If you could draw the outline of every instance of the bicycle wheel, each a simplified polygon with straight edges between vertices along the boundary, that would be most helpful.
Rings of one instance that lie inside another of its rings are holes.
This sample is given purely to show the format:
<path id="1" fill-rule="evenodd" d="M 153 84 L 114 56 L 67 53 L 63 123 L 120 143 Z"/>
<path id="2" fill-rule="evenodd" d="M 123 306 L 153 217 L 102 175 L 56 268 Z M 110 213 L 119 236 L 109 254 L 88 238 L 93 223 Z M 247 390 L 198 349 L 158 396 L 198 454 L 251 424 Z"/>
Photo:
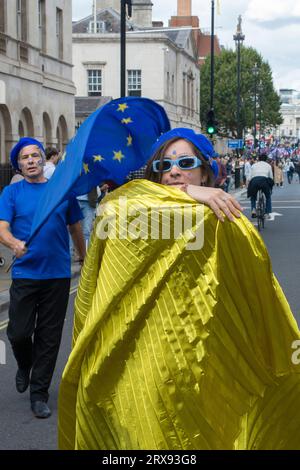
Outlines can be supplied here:
<path id="1" fill-rule="evenodd" d="M 256 209 L 257 215 L 258 231 L 260 232 L 264 226 L 265 207 L 264 196 L 264 195 L 261 189 L 258 193 L 257 207 Z"/>
<path id="2" fill-rule="evenodd" d="M 262 224 L 262 228 L 264 228 L 265 224 L 265 209 L 266 205 L 265 196 L 263 192 L 262 194 L 262 198 L 261 202 L 262 214 L 261 220 Z"/>
<path id="3" fill-rule="evenodd" d="M 258 231 L 260 232 L 262 229 L 262 220 L 260 216 L 257 216 L 257 221 Z"/>

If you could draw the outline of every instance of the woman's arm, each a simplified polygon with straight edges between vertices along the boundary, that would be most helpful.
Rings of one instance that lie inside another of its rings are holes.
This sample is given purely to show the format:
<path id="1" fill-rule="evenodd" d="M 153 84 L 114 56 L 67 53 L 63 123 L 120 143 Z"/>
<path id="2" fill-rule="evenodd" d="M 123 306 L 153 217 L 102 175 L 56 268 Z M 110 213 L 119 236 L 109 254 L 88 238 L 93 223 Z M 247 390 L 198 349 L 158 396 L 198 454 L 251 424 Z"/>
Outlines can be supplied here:
<path id="1" fill-rule="evenodd" d="M 239 218 L 241 216 L 240 212 L 244 210 L 243 209 L 237 200 L 233 196 L 218 188 L 206 187 L 188 184 L 185 184 L 181 186 L 176 185 L 177 188 L 183 190 L 191 197 L 197 201 L 206 205 L 211 208 L 216 215 L 219 220 L 223 222 L 224 220 L 224 213 L 230 221 L 233 221 L 235 217 Z"/>

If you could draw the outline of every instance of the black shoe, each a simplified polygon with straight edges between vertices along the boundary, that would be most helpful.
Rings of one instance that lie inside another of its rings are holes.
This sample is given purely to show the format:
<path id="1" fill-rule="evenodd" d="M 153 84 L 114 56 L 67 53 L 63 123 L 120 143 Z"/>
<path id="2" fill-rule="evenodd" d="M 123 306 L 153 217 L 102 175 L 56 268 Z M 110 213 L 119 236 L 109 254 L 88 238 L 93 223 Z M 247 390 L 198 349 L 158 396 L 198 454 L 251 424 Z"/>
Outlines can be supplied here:
<path id="1" fill-rule="evenodd" d="M 24 393 L 27 389 L 28 388 L 30 379 L 29 380 L 30 374 L 30 369 L 18 369 L 16 376 L 16 388 L 19 393 Z"/>
<path id="2" fill-rule="evenodd" d="M 35 417 L 43 419 L 47 418 L 51 416 L 51 411 L 46 402 L 42 401 L 35 401 L 31 403 L 31 408 Z"/>

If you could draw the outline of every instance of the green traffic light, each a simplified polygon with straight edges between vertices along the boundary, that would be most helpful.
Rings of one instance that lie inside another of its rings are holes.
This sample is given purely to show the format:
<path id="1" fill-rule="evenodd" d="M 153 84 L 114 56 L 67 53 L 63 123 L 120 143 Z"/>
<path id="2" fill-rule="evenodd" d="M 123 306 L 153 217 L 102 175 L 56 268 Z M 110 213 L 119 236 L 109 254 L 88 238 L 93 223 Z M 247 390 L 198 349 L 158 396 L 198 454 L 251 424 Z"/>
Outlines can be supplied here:
<path id="1" fill-rule="evenodd" d="M 207 129 L 207 133 L 209 134 L 213 134 L 215 132 L 215 128 L 213 126 L 209 126 Z"/>

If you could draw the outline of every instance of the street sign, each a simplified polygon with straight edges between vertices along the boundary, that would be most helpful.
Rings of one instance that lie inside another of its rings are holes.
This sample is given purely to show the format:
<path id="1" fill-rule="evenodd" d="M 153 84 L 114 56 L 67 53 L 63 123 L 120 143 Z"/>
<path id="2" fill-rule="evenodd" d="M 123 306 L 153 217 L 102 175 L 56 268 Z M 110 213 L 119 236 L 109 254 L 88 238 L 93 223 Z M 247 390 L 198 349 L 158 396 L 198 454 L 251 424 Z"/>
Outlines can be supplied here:
<path id="1" fill-rule="evenodd" d="M 227 148 L 238 149 L 244 148 L 243 147 L 244 143 L 243 139 L 230 139 L 232 140 L 228 140 L 227 146 L 229 147 Z"/>

